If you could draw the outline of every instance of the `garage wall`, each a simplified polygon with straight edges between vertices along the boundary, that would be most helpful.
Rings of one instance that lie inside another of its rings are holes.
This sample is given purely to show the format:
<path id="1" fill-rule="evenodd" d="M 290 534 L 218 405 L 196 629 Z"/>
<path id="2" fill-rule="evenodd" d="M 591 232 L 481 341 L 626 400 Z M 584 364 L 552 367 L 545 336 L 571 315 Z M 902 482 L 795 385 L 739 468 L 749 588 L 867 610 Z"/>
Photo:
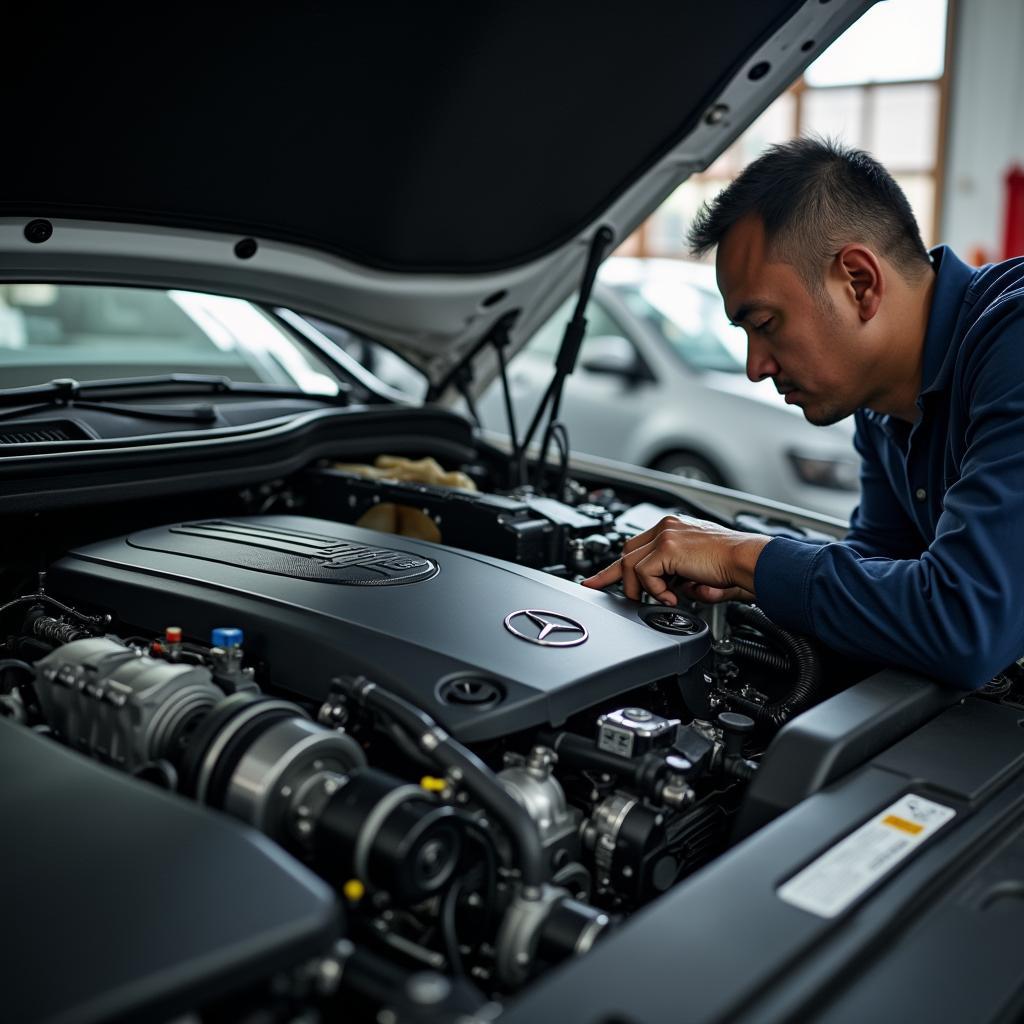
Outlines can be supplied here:
<path id="1" fill-rule="evenodd" d="M 943 197 L 941 238 L 971 260 L 980 247 L 984 259 L 998 259 L 1002 256 L 1006 171 L 1015 162 L 1024 166 L 1024 2 L 1020 0 L 957 0 L 944 193 Z"/>

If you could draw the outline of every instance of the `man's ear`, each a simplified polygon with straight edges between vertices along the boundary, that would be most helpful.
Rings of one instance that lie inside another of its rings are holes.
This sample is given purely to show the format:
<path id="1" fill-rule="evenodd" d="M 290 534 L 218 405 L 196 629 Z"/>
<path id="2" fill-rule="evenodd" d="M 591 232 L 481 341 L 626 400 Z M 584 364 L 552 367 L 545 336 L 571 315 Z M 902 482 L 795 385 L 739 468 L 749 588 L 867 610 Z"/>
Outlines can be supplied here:
<path id="1" fill-rule="evenodd" d="M 876 315 L 885 290 L 885 282 L 881 264 L 878 258 L 872 250 L 861 244 L 853 243 L 842 248 L 835 258 L 834 268 L 841 277 L 843 289 L 848 289 L 848 294 L 857 307 L 861 320 L 867 322 Z"/>

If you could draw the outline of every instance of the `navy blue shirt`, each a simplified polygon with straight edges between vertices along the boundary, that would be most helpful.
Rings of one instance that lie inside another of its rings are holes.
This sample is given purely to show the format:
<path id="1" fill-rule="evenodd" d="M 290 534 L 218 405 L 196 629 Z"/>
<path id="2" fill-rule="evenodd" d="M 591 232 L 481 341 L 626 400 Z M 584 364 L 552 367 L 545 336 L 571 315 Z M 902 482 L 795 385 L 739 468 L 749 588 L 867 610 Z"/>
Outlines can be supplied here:
<path id="1" fill-rule="evenodd" d="M 975 269 L 963 263 L 949 248 L 941 246 L 931 252 L 937 275 L 924 345 L 918 421 L 913 425 L 863 408 L 856 413 L 855 445 L 862 458 L 862 497 L 845 540 L 818 546 L 776 537 L 762 550 L 755 571 L 757 602 L 780 626 L 816 636 L 841 653 L 911 669 L 964 689 L 979 687 L 1024 653 L 1024 258 Z"/>

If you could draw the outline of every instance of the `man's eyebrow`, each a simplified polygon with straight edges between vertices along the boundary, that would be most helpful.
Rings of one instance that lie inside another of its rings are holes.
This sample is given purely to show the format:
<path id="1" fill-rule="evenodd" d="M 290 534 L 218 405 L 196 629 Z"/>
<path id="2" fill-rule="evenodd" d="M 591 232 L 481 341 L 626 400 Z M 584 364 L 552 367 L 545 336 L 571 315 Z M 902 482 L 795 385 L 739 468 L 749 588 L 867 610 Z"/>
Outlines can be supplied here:
<path id="1" fill-rule="evenodd" d="M 734 326 L 741 326 L 743 320 L 745 320 L 754 309 L 760 307 L 769 305 L 768 300 L 759 298 L 750 300 L 744 303 L 732 314 L 728 316 L 730 323 Z"/>

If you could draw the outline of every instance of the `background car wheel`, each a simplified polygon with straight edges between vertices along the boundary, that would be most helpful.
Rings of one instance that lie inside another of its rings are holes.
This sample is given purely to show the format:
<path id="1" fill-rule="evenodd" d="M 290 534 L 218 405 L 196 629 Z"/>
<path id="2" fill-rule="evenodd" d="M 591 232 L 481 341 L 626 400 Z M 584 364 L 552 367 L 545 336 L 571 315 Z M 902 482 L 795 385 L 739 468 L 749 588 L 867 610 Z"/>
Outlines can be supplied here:
<path id="1" fill-rule="evenodd" d="M 718 485 L 725 485 L 725 479 L 719 470 L 707 460 L 695 453 L 684 451 L 676 451 L 665 454 L 654 461 L 650 468 L 686 478 Z"/>

